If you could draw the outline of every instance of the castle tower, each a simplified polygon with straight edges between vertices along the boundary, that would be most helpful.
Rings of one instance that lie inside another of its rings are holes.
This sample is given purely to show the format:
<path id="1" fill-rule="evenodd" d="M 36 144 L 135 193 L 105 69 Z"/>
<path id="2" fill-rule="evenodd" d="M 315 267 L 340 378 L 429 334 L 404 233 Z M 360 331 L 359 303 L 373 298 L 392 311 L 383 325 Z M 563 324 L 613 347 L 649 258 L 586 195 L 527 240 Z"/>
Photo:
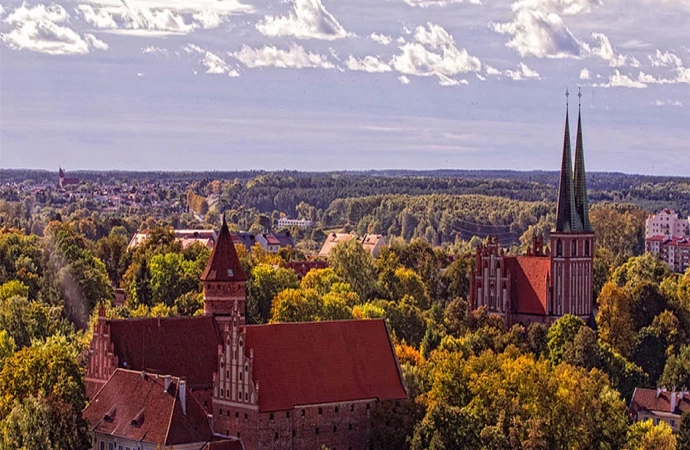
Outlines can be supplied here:
<path id="1" fill-rule="evenodd" d="M 550 235 L 551 253 L 551 273 L 553 289 L 547 313 L 551 316 L 561 316 L 567 313 L 576 315 L 586 320 L 591 313 L 593 300 L 592 286 L 594 241 L 594 234 L 589 222 L 581 118 L 581 110 L 578 114 L 578 125 L 576 143 L 575 166 L 574 175 L 572 169 L 568 111 L 566 111 L 565 131 L 558 199 L 556 228 Z"/>
<path id="2" fill-rule="evenodd" d="M 223 214 L 222 225 L 207 266 L 202 275 L 201 280 L 203 284 L 204 312 L 213 315 L 220 323 L 230 322 L 236 307 L 239 312 L 240 324 L 244 326 L 245 320 L 246 283 L 247 278 L 236 251 L 234 244 Z"/>

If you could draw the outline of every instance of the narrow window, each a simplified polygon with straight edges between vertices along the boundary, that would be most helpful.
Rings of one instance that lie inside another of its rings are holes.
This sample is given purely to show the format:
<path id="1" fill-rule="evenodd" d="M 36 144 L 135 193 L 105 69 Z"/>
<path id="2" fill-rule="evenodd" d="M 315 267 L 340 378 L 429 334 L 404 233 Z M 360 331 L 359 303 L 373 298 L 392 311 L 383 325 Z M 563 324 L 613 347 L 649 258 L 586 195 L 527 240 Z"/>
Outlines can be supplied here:
<path id="1" fill-rule="evenodd" d="M 556 253 L 558 257 L 562 257 L 563 252 L 562 241 L 559 239 L 558 238 L 556 245 Z"/>
<path id="2" fill-rule="evenodd" d="M 244 413 L 244 419 L 247 420 L 248 416 L 248 414 L 246 413 Z"/>
<path id="3" fill-rule="evenodd" d="M 274 440 L 278 440 L 278 434 L 277 431 L 274 435 Z"/>
<path id="4" fill-rule="evenodd" d="M 222 409 L 219 409 L 219 414 L 221 417 L 223 413 Z"/>
<path id="5" fill-rule="evenodd" d="M 571 256 L 573 257 L 577 257 L 577 241 L 572 241 L 571 248 Z"/>
<path id="6" fill-rule="evenodd" d="M 274 413 L 270 413 L 269 418 L 269 420 L 273 421 L 274 419 Z"/>
<path id="7" fill-rule="evenodd" d="M 337 432 L 337 427 L 335 424 L 333 427 L 333 432 Z"/>
<path id="8" fill-rule="evenodd" d="M 293 428 L 292 432 L 292 436 L 295 437 L 296 436 L 296 432 Z"/>
<path id="9" fill-rule="evenodd" d="M 339 407 L 337 406 L 335 406 L 334 411 L 336 413 L 340 412 L 339 411 Z"/>
<path id="10" fill-rule="evenodd" d="M 302 409 L 301 411 L 301 415 L 304 419 L 305 415 L 305 409 Z"/>
<path id="11" fill-rule="evenodd" d="M 322 409 L 320 406 L 318 409 L 318 414 L 321 415 L 322 415 Z"/>
<path id="12" fill-rule="evenodd" d="M 585 241 L 585 256 L 589 257 L 590 255 L 590 245 L 589 241 Z"/>
<path id="13" fill-rule="evenodd" d="M 318 435 L 319 433 L 319 429 L 317 426 L 315 429 L 315 434 Z"/>
<path id="14" fill-rule="evenodd" d="M 290 418 L 290 411 L 287 411 L 286 414 L 286 418 Z"/>
<path id="15" fill-rule="evenodd" d="M 351 431 L 353 429 L 353 425 L 350 423 L 349 422 L 348 429 Z"/>
<path id="16" fill-rule="evenodd" d="M 239 413 L 237 410 L 235 413 L 235 417 L 238 418 L 239 418 Z"/>
<path id="17" fill-rule="evenodd" d="M 354 404 L 351 404 L 350 407 L 350 411 L 353 412 L 354 412 Z"/>

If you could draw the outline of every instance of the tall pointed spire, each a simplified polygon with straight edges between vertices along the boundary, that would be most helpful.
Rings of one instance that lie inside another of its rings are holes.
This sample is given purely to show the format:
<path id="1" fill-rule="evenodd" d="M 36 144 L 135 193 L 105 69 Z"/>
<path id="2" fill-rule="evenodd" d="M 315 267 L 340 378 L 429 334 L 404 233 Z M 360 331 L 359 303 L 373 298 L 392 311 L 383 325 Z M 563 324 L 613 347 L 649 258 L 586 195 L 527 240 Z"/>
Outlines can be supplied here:
<path id="1" fill-rule="evenodd" d="M 571 148 L 569 126 L 568 101 L 569 93 L 566 89 L 566 113 L 564 139 L 561 171 L 560 176 L 557 211 L 556 232 L 571 232 L 582 231 L 582 226 L 579 219 L 575 205 L 571 156 Z"/>
<path id="2" fill-rule="evenodd" d="M 588 209 L 588 205 L 584 157 L 583 142 L 581 119 L 581 92 L 578 92 L 578 119 L 576 143 L 574 174 L 574 187 L 575 203 L 577 212 L 583 227 L 583 231 L 588 232 L 592 232 L 592 228 L 589 220 Z"/>
<path id="3" fill-rule="evenodd" d="M 224 212 L 222 215 L 222 225 L 208 263 L 201 277 L 201 281 L 245 281 L 247 278 L 240 261 L 227 225 Z"/>

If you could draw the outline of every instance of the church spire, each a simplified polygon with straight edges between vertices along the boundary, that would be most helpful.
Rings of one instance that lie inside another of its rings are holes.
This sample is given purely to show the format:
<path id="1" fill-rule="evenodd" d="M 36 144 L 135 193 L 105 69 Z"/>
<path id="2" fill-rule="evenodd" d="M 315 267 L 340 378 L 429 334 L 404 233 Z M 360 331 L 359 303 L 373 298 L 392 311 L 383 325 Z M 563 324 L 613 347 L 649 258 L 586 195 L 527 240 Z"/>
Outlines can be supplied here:
<path id="1" fill-rule="evenodd" d="M 591 225 L 589 219 L 585 169 L 581 117 L 581 92 L 578 92 L 578 119 L 576 143 L 574 174 L 574 187 L 575 203 L 577 212 L 583 227 L 583 231 L 588 232 L 592 232 Z"/>
<path id="2" fill-rule="evenodd" d="M 560 176 L 558 200 L 557 211 L 556 232 L 571 232 L 582 231 L 582 226 L 577 213 L 574 196 L 573 175 L 571 157 L 571 148 L 569 126 L 568 103 L 569 92 L 566 90 L 566 114 L 562 163 Z"/>
<path id="3" fill-rule="evenodd" d="M 200 279 L 205 282 L 212 281 L 245 281 L 247 278 L 240 261 L 225 219 L 225 215 L 223 212 L 222 224 L 209 261 Z"/>

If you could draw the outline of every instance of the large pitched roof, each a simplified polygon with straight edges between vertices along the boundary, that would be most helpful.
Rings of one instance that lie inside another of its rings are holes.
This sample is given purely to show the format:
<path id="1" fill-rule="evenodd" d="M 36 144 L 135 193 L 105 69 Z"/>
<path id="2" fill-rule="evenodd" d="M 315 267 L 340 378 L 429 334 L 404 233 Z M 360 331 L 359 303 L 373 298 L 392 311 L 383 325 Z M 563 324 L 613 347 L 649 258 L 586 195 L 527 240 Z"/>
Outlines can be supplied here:
<path id="1" fill-rule="evenodd" d="M 212 438 L 212 433 L 206 412 L 194 397 L 187 391 L 186 398 L 186 413 L 183 413 L 182 405 L 178 395 L 179 378 L 173 377 L 169 389 L 165 391 L 165 378 L 129 370 L 117 369 L 108 381 L 89 404 L 83 412 L 84 417 L 89 423 L 90 430 L 134 440 L 166 445 L 206 442 Z"/>
<path id="2" fill-rule="evenodd" d="M 201 277 L 201 281 L 245 281 L 247 277 L 241 264 L 234 243 L 227 226 L 224 215 L 221 228 L 208 263 Z"/>
<path id="3" fill-rule="evenodd" d="M 506 270 L 510 270 L 512 281 L 512 289 L 511 296 L 515 304 L 515 312 L 525 314 L 545 315 L 547 312 L 547 296 L 548 282 L 550 270 L 550 261 L 549 257 L 529 256 L 505 257 Z"/>
<path id="4" fill-rule="evenodd" d="M 350 401 L 368 399 L 390 400 L 407 398 L 395 354 L 383 319 L 371 320 L 353 320 L 247 326 L 246 348 L 254 350 L 253 377 L 259 384 L 259 406 L 262 411 L 286 410 L 302 405 Z"/>
<path id="5" fill-rule="evenodd" d="M 109 320 L 111 341 L 114 345 L 114 353 L 118 358 L 119 366 L 129 369 L 154 371 L 158 373 L 186 377 L 190 387 L 207 385 L 212 386 L 213 374 L 217 369 L 217 356 L 218 346 L 222 341 L 211 316 L 195 317 L 155 318 L 116 320 Z"/>

